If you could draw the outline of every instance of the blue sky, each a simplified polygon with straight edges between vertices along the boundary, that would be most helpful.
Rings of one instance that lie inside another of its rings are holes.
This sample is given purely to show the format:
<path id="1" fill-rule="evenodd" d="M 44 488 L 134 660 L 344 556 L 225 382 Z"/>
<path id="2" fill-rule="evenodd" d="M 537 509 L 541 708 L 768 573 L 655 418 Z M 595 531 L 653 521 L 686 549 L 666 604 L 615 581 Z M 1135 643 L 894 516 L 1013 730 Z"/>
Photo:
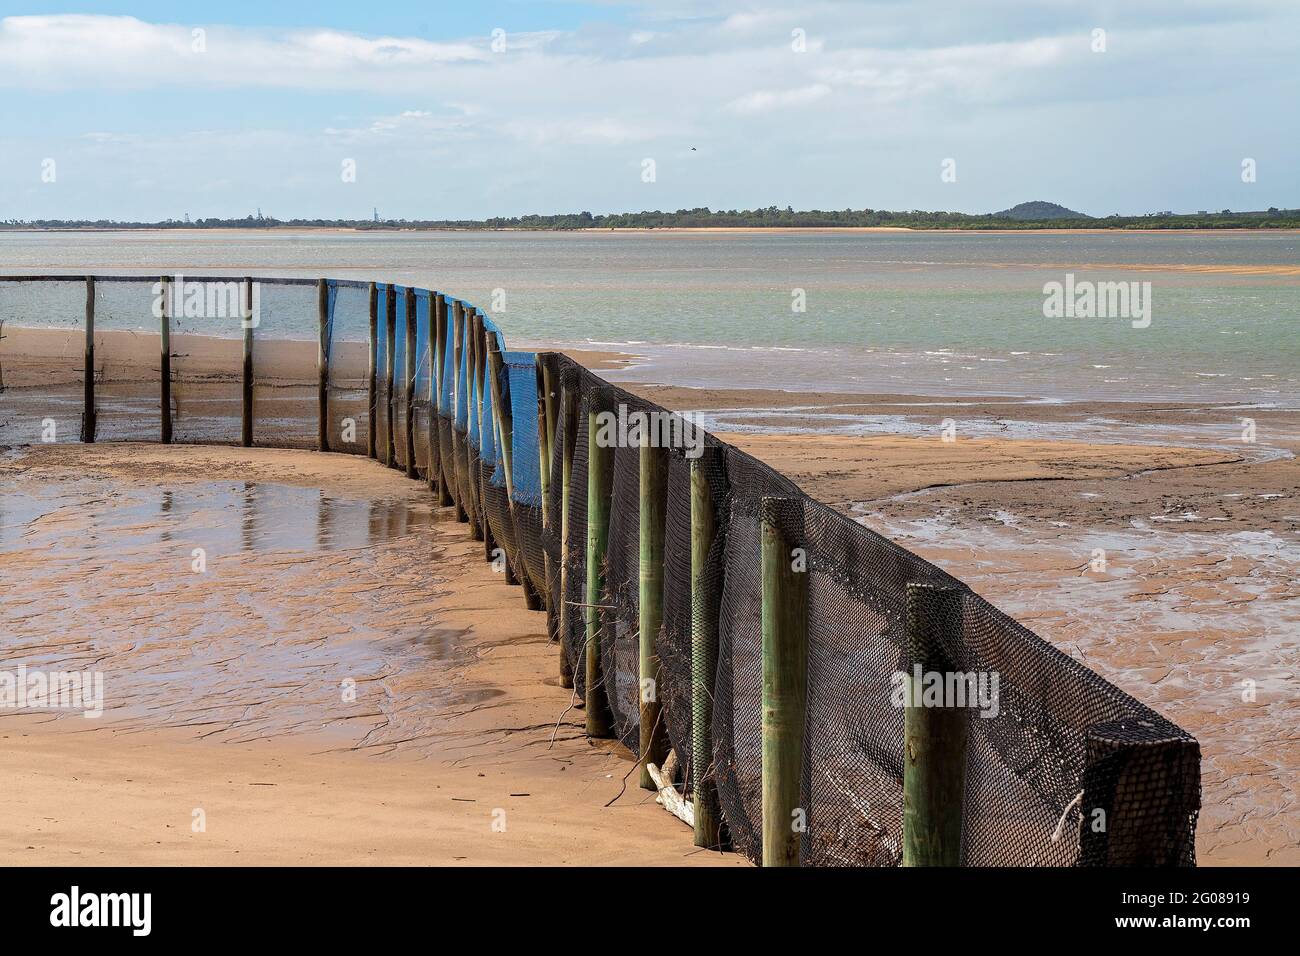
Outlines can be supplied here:
<path id="1" fill-rule="evenodd" d="M 1090 213 L 1300 206 L 1300 68 L 1296 56 L 1300 6 L 1290 0 L 1148 0 L 1137 2 L 906 0 L 563 2 L 253 4 L 239 0 L 218 5 L 150 2 L 28 3 L 0 21 L 0 219 L 240 216 L 258 208 L 278 216 L 366 217 L 455 218 L 540 212 L 779 206 L 993 211 L 1030 198 L 1054 200 Z M 1254 160 L 1255 182 L 1242 182 L 1242 161 Z"/>

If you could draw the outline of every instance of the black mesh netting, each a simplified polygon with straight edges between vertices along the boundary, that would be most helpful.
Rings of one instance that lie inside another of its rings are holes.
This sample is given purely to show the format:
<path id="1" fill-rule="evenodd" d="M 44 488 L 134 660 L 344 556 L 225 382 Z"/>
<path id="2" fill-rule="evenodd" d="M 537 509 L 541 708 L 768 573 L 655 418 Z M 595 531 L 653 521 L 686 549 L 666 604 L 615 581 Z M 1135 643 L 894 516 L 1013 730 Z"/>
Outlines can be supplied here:
<path id="1" fill-rule="evenodd" d="M 711 440 L 695 468 L 709 490 L 718 531 L 703 564 L 699 614 L 692 615 L 691 458 L 673 449 L 668 474 L 663 631 L 657 636 L 664 721 L 688 782 L 712 779 L 735 847 L 756 861 L 761 858 L 762 656 L 759 508 L 763 497 L 787 499 L 779 512 L 786 541 L 805 552 L 809 576 L 807 705 L 801 806 L 808 816 L 800 854 L 807 865 L 898 865 L 902 858 L 903 709 L 895 703 L 895 675 L 906 671 L 906 595 L 909 582 L 961 587 L 952 576 L 800 492 L 791 481 L 745 453 Z M 1193 837 L 1199 802 L 1199 751 L 1193 738 L 992 607 L 975 593 L 961 589 L 961 628 L 947 636 L 943 652 L 957 672 L 998 675 L 997 707 L 967 710 L 968 744 L 961 856 L 965 865 L 1086 865 L 1131 862 L 1194 863 Z M 638 745 L 638 451 L 619 447 L 614 453 L 611 514 L 599 649 L 603 682 L 618 737 L 635 752 Z M 580 694 L 585 677 L 588 414 L 593 411 L 654 408 L 559 357 L 547 357 L 559 382 L 580 394 L 576 418 L 557 415 L 556 449 L 573 444 L 564 589 L 560 587 L 563 531 L 549 530 L 543 545 L 553 557 L 550 589 L 568 604 L 567 625 L 560 634 Z M 712 697 L 712 767 L 693 767 L 693 727 L 692 637 L 717 635 L 718 657 Z M 562 455 L 552 460 L 549 507 L 561 515 Z"/>

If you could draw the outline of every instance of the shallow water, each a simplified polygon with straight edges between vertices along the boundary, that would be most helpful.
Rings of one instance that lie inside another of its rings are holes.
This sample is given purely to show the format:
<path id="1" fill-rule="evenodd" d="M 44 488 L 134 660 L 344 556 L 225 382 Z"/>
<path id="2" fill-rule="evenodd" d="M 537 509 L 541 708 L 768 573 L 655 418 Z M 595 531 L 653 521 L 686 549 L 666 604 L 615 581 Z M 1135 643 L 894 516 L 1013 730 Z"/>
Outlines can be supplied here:
<path id="1" fill-rule="evenodd" d="M 1290 232 L 1206 234 L 1106 234 L 824 233 L 754 235 L 447 233 L 282 233 L 250 235 L 187 233 L 0 234 L 0 258 L 7 273 L 108 272 L 321 276 L 395 281 L 439 289 L 490 309 L 514 346 L 581 345 L 641 353 L 647 363 L 626 376 L 675 384 L 738 385 L 912 393 L 1037 395 L 1094 400 L 1161 399 L 1300 403 L 1300 366 L 1295 359 L 1300 311 L 1300 236 Z M 1072 274 L 1095 281 L 1151 281 L 1151 325 L 1137 330 L 1128 319 L 1047 319 L 1043 315 L 1044 284 Z M 71 282 L 33 302 L 34 290 L 0 284 L 0 317 L 19 323 L 77 323 L 84 308 L 84 289 Z M 267 334 L 308 339 L 315 335 L 314 289 L 267 291 Z M 151 328 L 148 286 L 142 282 L 133 294 L 105 283 L 99 291 L 104 328 Z M 341 300 L 338 323 L 349 337 L 365 336 L 364 294 Z M 792 312 L 797 289 L 806 297 L 806 312 Z"/>

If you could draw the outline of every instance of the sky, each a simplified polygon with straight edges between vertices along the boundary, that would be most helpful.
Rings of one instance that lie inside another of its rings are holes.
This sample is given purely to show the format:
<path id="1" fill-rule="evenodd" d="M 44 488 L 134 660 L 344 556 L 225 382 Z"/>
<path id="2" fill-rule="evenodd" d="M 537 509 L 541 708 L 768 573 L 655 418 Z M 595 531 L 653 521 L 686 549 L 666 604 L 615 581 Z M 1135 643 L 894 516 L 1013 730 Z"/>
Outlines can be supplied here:
<path id="1" fill-rule="evenodd" d="M 26 3 L 0 20 L 0 220 L 240 217 L 258 211 L 281 218 L 465 218 L 560 212 L 698 208 L 940 209 L 982 213 L 1031 200 L 1051 200 L 1092 215 L 1300 206 L 1300 8 L 1296 0 L 981 0 L 764 0 L 357 2 L 191 4 L 136 2 Z"/>

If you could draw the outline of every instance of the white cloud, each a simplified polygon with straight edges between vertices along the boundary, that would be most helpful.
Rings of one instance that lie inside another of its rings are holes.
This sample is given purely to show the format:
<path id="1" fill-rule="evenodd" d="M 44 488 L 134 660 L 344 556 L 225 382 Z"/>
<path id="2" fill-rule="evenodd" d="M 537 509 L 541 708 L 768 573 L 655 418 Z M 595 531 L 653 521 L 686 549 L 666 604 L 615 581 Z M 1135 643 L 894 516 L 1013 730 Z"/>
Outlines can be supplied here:
<path id="1" fill-rule="evenodd" d="M 817 83 L 797 88 L 780 91 L 757 91 L 733 100 L 729 105 L 734 111 L 742 113 L 757 113 L 781 108 L 805 106 L 817 101 L 831 93 L 831 87 L 823 83 Z"/>

